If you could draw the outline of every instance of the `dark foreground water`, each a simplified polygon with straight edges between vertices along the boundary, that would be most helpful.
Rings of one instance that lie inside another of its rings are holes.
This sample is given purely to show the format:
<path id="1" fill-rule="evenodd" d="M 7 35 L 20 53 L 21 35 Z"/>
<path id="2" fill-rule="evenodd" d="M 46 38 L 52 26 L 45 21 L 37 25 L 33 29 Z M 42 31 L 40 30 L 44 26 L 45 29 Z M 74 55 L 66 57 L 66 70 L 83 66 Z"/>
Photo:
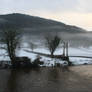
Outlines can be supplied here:
<path id="1" fill-rule="evenodd" d="M 91 78 L 89 79 L 85 77 L 81 76 L 73 71 L 70 70 L 70 71 L 65 70 L 65 71 L 60 68 L 39 68 L 41 69 L 29 70 L 0 70 L 0 92 L 92 92 L 92 82 Z"/>

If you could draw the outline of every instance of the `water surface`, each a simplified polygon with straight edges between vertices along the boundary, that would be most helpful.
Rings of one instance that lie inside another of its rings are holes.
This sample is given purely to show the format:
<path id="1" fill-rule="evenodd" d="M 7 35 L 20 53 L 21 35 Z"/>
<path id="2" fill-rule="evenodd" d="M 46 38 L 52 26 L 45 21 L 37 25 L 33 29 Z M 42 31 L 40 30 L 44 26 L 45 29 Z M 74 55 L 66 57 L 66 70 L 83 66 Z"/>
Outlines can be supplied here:
<path id="1" fill-rule="evenodd" d="M 87 78 L 87 76 L 82 76 L 74 71 L 73 72 L 73 67 L 71 67 L 69 71 L 65 70 L 61 68 L 44 68 L 36 69 L 26 70 L 28 69 L 24 70 L 0 70 L 0 92 L 91 92 L 92 88 L 92 82 L 91 78 Z"/>

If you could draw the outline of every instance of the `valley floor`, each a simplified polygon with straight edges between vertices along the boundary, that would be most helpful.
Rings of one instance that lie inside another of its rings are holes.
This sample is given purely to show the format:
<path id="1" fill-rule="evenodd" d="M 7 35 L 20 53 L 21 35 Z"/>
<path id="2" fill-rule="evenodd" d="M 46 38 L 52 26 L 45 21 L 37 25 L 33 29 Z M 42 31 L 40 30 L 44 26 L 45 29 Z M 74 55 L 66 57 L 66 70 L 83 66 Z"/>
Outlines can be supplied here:
<path id="1" fill-rule="evenodd" d="M 69 48 L 69 56 L 83 56 L 92 57 L 92 47 L 86 48 L 81 47 L 79 48 Z M 25 48 L 23 48 L 19 50 L 18 49 L 17 56 L 21 56 L 19 57 L 24 56 L 26 56 L 30 58 L 32 62 L 37 56 L 37 54 L 31 53 L 30 54 L 31 49 L 29 47 L 28 48 L 26 44 Z M 70 57 L 70 61 L 75 65 L 90 64 L 92 64 L 92 58 L 88 58 L 76 57 Z M 41 61 L 44 61 L 44 66 L 51 66 L 55 64 L 55 63 L 59 63 L 64 64 L 62 63 L 67 62 L 59 59 L 54 59 L 47 57 L 43 56 L 39 56 L 41 57 Z M 9 60 L 9 59 L 8 55 L 7 57 L 4 50 L 0 50 L 0 61 L 4 60 L 2 61 L 8 60 Z M 46 54 L 50 54 L 48 50 L 45 48 L 37 48 L 33 50 L 36 52 L 45 53 Z M 62 52 L 62 47 L 61 49 L 57 49 L 55 53 L 53 54 L 58 55 L 62 55 L 63 51 Z M 30 52 L 25 51 L 27 50 Z"/>

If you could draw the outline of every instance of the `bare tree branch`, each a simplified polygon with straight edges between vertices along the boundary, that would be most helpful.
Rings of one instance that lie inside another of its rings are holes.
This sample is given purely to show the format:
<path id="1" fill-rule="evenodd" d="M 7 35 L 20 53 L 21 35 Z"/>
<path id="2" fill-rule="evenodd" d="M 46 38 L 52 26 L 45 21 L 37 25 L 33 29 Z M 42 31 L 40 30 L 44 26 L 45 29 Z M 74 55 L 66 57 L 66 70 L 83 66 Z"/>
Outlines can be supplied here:
<path id="1" fill-rule="evenodd" d="M 1 48 L 6 50 L 11 60 L 12 65 L 15 60 L 16 54 L 16 50 L 18 46 L 20 43 L 20 34 L 17 30 L 9 28 L 10 29 L 6 29 L 2 31 L 2 35 L 3 35 L 1 39 L 1 41 L 4 45 L 4 47 L 1 47 Z"/>
<path id="2" fill-rule="evenodd" d="M 50 52 L 52 57 L 53 57 L 53 55 L 55 51 L 59 45 L 61 40 L 59 36 L 57 35 L 53 36 L 55 35 L 49 35 L 45 37 L 46 43 L 46 45 Z"/>

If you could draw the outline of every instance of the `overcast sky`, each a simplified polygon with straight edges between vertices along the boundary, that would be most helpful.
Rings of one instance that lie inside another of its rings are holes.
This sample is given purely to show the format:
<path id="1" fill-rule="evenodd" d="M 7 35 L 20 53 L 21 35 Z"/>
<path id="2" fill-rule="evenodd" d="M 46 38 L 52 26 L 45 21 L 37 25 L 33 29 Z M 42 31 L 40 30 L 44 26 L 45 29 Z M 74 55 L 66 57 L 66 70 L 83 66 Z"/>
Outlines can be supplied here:
<path id="1" fill-rule="evenodd" d="M 92 0 L 0 0 L 0 14 L 15 13 L 23 13 L 41 17 L 57 20 L 63 22 L 67 24 L 76 25 L 80 27 L 82 27 L 90 31 L 91 30 L 92 32 Z"/>

